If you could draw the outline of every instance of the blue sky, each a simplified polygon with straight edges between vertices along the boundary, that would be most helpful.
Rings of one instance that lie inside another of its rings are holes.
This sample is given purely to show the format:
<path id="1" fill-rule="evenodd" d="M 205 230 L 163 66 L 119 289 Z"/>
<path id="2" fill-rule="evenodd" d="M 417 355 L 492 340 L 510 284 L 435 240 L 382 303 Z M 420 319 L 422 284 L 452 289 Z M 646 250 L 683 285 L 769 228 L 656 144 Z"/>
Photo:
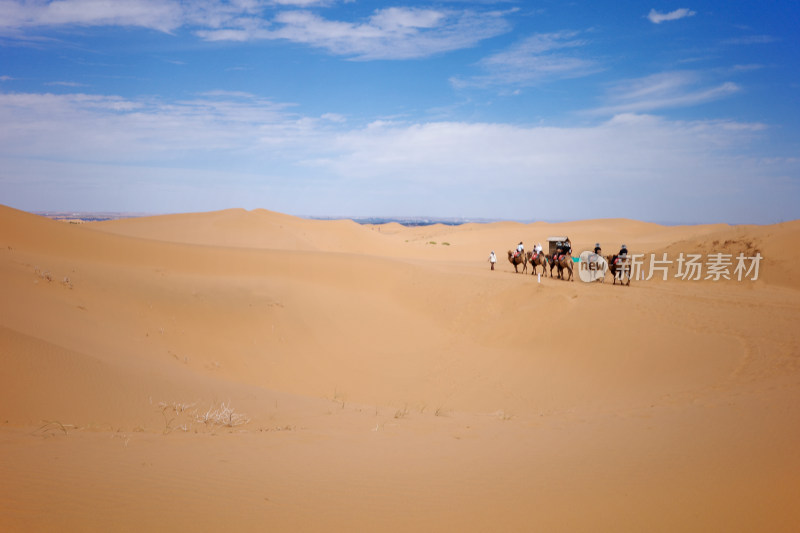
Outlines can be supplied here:
<path id="1" fill-rule="evenodd" d="M 0 0 L 0 203 L 31 211 L 115 211 L 159 213 L 259 207 L 302 216 L 429 216 L 548 221 L 616 217 L 671 223 L 771 223 L 800 218 L 800 2 L 631 2 L 492 1 L 386 2 L 327 0 L 116 0 Z"/>

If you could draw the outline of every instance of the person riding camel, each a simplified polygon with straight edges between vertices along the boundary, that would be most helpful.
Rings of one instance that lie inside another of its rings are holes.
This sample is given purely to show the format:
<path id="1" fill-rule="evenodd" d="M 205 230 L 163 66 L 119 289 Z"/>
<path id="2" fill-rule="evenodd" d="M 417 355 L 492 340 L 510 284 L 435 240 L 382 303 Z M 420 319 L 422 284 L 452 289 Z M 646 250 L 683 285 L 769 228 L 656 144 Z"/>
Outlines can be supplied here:
<path id="1" fill-rule="evenodd" d="M 571 245 L 571 241 L 567 237 L 561 244 L 560 251 L 560 255 L 559 259 L 569 254 L 571 254 L 572 250 Z"/>
<path id="2" fill-rule="evenodd" d="M 523 243 L 521 240 L 516 249 L 515 257 L 522 256 L 520 255 L 524 254 L 524 248 Z"/>
<path id="3" fill-rule="evenodd" d="M 619 259 L 625 259 L 629 253 L 625 243 L 623 243 L 619 252 L 615 257 L 614 260 L 615 264 L 617 263 Z"/>
<path id="4" fill-rule="evenodd" d="M 534 248 L 534 259 L 538 258 L 539 254 L 543 253 L 542 252 L 542 248 L 541 243 L 537 243 Z"/>

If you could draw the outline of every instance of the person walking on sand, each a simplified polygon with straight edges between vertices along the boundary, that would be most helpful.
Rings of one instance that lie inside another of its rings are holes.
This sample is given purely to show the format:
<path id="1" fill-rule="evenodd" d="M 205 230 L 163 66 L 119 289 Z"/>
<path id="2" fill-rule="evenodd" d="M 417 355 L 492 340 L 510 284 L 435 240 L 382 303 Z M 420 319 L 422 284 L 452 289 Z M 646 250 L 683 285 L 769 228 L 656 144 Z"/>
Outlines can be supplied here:
<path id="1" fill-rule="evenodd" d="M 497 261 L 497 259 L 494 251 L 491 251 L 488 261 L 489 261 L 491 266 L 491 270 L 495 270 L 495 264 Z"/>

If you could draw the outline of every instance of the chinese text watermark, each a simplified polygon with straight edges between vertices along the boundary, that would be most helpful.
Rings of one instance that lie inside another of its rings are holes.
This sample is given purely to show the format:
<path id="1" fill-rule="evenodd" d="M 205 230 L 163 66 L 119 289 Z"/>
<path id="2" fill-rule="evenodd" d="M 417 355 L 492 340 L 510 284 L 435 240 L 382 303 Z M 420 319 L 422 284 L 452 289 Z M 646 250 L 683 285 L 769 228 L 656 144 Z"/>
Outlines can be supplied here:
<path id="1" fill-rule="evenodd" d="M 708 280 L 715 281 L 721 280 L 754 281 L 758 280 L 760 263 L 763 258 L 759 251 L 753 256 L 747 256 L 742 252 L 735 256 L 729 253 L 689 254 L 680 253 L 676 259 L 670 259 L 665 251 L 659 257 L 654 253 L 649 254 L 649 261 L 646 261 L 646 254 L 630 254 L 623 258 L 619 258 L 615 266 L 615 276 L 619 279 L 626 277 L 636 280 L 641 279 L 646 281 L 655 278 L 665 281 L 671 278 L 690 281 Z M 583 281 L 594 281 L 600 278 L 599 273 L 605 274 L 605 270 L 609 267 L 601 256 L 585 251 L 581 256 L 579 272 Z"/>

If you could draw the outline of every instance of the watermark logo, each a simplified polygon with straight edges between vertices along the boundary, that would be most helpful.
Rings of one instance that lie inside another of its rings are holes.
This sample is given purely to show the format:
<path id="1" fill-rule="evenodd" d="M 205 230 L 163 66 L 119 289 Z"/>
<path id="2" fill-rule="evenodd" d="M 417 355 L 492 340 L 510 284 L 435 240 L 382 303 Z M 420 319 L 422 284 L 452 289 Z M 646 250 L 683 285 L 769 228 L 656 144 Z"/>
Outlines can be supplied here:
<path id="1" fill-rule="evenodd" d="M 583 282 L 592 282 L 604 279 L 608 266 L 607 261 L 601 255 L 588 251 L 584 251 L 579 255 L 578 270 L 578 275 Z"/>
<path id="2" fill-rule="evenodd" d="M 649 254 L 649 258 L 644 254 L 628 254 L 624 268 L 618 268 L 615 275 L 619 279 L 630 277 L 630 279 L 648 281 L 655 277 L 665 281 L 669 279 L 678 279 L 687 281 L 716 280 L 756 281 L 759 276 L 760 263 L 763 258 L 759 251 L 753 256 L 746 256 L 743 252 L 735 256 L 728 253 L 690 254 L 680 253 L 676 259 L 670 259 L 665 251 L 659 258 L 655 253 Z M 604 279 L 608 266 L 605 257 L 586 251 L 581 253 L 578 268 L 579 275 L 582 281 L 590 282 Z"/>

